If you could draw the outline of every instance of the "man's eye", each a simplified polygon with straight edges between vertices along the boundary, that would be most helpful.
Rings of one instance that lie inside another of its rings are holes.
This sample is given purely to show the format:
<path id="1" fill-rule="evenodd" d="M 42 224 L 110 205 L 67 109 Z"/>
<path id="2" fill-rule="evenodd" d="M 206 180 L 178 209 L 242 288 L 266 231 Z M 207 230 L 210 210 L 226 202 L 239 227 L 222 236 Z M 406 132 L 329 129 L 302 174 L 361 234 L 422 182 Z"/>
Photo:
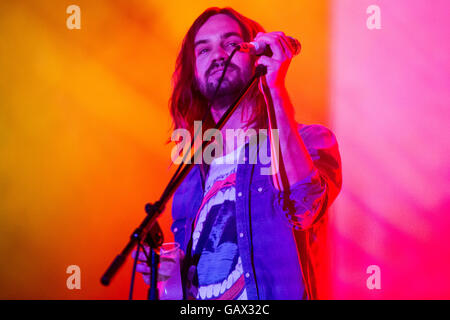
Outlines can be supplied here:
<path id="1" fill-rule="evenodd" d="M 209 50 L 205 48 L 205 49 L 200 50 L 198 54 L 203 54 L 207 52 Z"/>
<path id="2" fill-rule="evenodd" d="M 234 47 L 238 45 L 238 43 L 236 42 L 232 42 L 228 43 L 228 46 L 230 46 Z"/>

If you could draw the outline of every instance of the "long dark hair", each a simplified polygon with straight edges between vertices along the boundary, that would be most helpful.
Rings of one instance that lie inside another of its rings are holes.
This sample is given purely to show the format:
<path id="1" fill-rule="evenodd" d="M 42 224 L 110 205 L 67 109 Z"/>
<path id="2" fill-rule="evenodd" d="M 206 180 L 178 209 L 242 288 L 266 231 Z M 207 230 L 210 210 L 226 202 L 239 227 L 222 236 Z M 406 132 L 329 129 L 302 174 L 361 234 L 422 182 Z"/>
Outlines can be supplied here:
<path id="1" fill-rule="evenodd" d="M 197 18 L 189 29 L 183 40 L 181 49 L 177 57 L 175 70 L 172 77 L 173 91 L 169 103 L 170 112 L 173 120 L 173 125 L 174 129 L 184 128 L 192 132 L 195 120 L 206 120 L 206 127 L 212 124 L 212 118 L 208 106 L 208 102 L 198 89 L 195 77 L 195 60 L 194 43 L 196 34 L 203 24 L 211 17 L 218 14 L 225 14 L 237 21 L 240 25 L 244 41 L 248 42 L 252 40 L 258 32 L 265 32 L 261 25 L 254 21 L 242 15 L 233 9 L 228 7 L 224 8 L 212 7 L 207 9 Z M 248 94 L 248 96 L 254 103 L 252 113 L 246 126 L 255 126 L 258 128 L 263 128 L 267 127 L 267 113 L 264 98 L 257 86 L 254 86 Z"/>

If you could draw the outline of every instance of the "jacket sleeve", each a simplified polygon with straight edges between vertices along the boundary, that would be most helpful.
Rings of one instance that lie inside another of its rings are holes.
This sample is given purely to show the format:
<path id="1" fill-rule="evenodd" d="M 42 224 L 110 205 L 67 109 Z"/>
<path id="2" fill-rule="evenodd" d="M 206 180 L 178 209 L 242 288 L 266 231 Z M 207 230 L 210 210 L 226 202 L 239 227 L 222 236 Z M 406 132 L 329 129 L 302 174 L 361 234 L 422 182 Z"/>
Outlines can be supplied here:
<path id="1" fill-rule="evenodd" d="M 195 166 L 188 174 L 185 179 L 177 189 L 173 197 L 172 208 L 172 221 L 171 230 L 173 233 L 175 241 L 179 243 L 182 250 L 186 252 L 190 230 L 186 230 L 194 217 L 201 203 L 203 194 L 202 191 L 202 181 L 200 177 L 199 167 Z"/>
<path id="2" fill-rule="evenodd" d="M 173 233 L 175 242 L 179 243 L 181 248 L 185 253 L 186 249 L 185 239 L 185 235 L 186 229 L 185 231 L 186 218 L 178 218 L 178 219 L 172 221 L 171 229 L 172 233 Z"/>
<path id="3" fill-rule="evenodd" d="M 179 243 L 182 250 L 186 253 L 186 245 L 185 241 L 187 216 L 186 215 L 188 209 L 186 205 L 185 196 L 186 193 L 184 189 L 184 184 L 182 184 L 176 191 L 173 198 L 172 207 L 172 221 L 171 230 L 174 236 L 175 242 Z"/>
<path id="4" fill-rule="evenodd" d="M 287 218 L 288 222 L 296 229 L 301 230 L 306 230 L 319 220 L 336 198 L 341 188 L 342 183 L 341 162 L 337 141 L 333 133 L 325 127 L 320 125 L 308 125 L 299 128 L 299 132 L 312 159 L 314 164 L 314 168 L 310 174 L 302 180 L 296 183 L 287 190 L 283 191 L 276 191 L 275 203 L 274 204 L 275 209 Z"/>

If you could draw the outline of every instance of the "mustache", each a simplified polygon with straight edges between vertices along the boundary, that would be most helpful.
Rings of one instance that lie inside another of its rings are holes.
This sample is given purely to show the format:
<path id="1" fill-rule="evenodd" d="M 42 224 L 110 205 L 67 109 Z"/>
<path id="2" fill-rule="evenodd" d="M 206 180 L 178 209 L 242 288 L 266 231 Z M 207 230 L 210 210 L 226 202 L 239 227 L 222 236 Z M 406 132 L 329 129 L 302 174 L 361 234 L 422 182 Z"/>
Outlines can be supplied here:
<path id="1" fill-rule="evenodd" d="M 216 64 L 212 64 L 205 73 L 205 76 L 206 78 L 210 76 L 212 72 L 216 71 L 218 69 L 222 68 L 222 71 L 225 67 L 225 65 L 224 64 L 220 64 L 214 63 Z M 227 71 L 235 69 L 236 70 L 240 70 L 240 68 L 236 65 L 231 62 L 230 63 L 228 66 Z"/>

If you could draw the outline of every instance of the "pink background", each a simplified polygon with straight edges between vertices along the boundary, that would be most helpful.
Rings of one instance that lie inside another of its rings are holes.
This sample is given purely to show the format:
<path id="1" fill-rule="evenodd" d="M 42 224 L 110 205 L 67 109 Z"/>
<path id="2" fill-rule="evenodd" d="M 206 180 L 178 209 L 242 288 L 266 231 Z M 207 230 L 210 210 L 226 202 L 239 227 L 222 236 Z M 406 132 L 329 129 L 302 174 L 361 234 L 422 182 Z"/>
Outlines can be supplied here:
<path id="1" fill-rule="evenodd" d="M 450 42 L 449 1 L 365 1 L 336 0 L 331 3 L 330 101 L 332 125 L 340 143 L 344 175 L 342 191 L 336 202 L 330 217 L 332 298 L 407 298 L 450 298 L 450 187 L 449 131 L 450 109 Z M 371 30 L 365 27 L 365 9 L 372 4 L 378 4 L 381 10 L 381 30 Z M 370 265 L 379 265 L 381 273 L 381 290 L 368 290 L 366 268 Z"/>

